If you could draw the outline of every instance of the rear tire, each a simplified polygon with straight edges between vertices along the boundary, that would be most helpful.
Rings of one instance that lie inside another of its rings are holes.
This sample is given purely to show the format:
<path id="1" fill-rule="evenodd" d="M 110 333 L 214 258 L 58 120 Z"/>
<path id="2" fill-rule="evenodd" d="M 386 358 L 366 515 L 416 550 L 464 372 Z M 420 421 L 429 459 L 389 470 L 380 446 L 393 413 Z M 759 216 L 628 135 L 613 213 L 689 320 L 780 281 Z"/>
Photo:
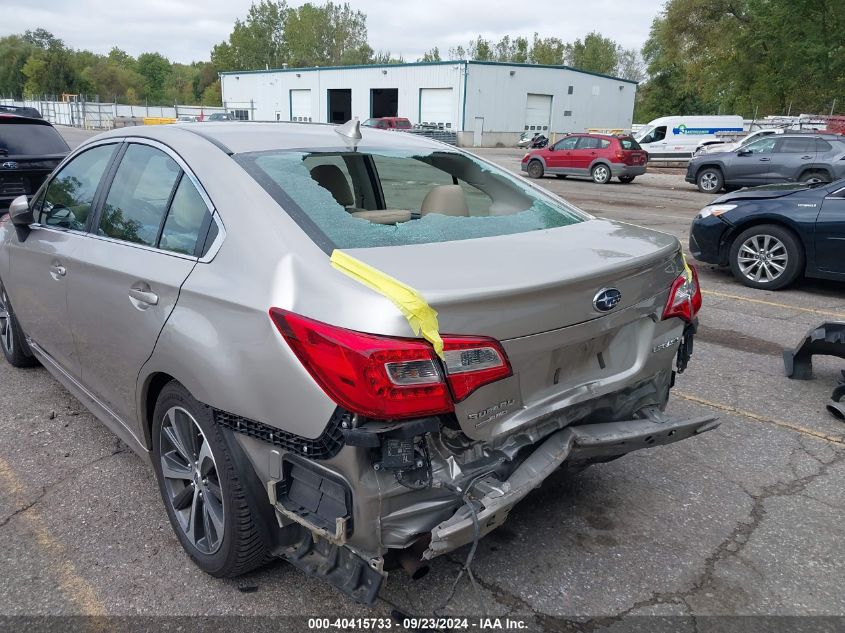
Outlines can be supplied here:
<path id="1" fill-rule="evenodd" d="M 791 231 L 776 225 L 758 225 L 745 230 L 734 239 L 730 251 L 730 267 L 735 278 L 747 286 L 758 289 L 779 290 L 793 283 L 801 274 L 804 268 L 804 251 L 799 240 Z"/>
<path id="2" fill-rule="evenodd" d="M 599 164 L 592 167 L 591 174 L 593 181 L 597 184 L 607 184 L 610 180 L 612 176 L 610 168 L 604 164 Z"/>
<path id="3" fill-rule="evenodd" d="M 721 171 L 717 168 L 710 167 L 704 169 L 699 172 L 696 178 L 696 183 L 699 191 L 703 193 L 714 194 L 720 191 L 724 186 L 724 179 Z"/>
<path id="4" fill-rule="evenodd" d="M 15 316 L 3 285 L 0 280 L 0 348 L 9 364 L 17 368 L 26 368 L 36 366 L 40 363 L 32 354 L 19 323 Z"/>
<path id="5" fill-rule="evenodd" d="M 544 174 L 544 169 L 543 165 L 540 161 L 535 159 L 530 161 L 527 167 L 527 174 L 529 178 L 536 179 L 542 178 Z"/>
<path id="6" fill-rule="evenodd" d="M 619 181 L 624 184 L 629 184 L 633 182 L 635 178 L 635 176 L 619 176 Z"/>
<path id="7" fill-rule="evenodd" d="M 819 170 L 808 170 L 799 176 L 799 182 L 806 183 L 826 183 L 832 181 L 826 172 Z"/>
<path id="8" fill-rule="evenodd" d="M 269 528 L 270 502 L 253 494 L 254 486 L 248 479 L 256 477 L 246 457 L 238 458 L 239 446 L 232 446 L 213 419 L 211 408 L 200 403 L 178 382 L 172 381 L 163 388 L 156 404 L 152 429 L 153 461 L 163 501 L 174 532 L 185 550 L 199 568 L 215 577 L 236 577 L 267 563 L 272 540 Z"/>

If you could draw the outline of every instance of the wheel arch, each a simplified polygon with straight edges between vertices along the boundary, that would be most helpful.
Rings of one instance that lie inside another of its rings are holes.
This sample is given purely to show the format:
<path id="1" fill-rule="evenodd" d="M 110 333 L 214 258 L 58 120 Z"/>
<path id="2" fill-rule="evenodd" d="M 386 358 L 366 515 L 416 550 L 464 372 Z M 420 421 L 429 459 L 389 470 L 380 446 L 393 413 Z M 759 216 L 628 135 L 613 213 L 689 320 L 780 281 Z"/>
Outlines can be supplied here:
<path id="1" fill-rule="evenodd" d="M 823 165 L 817 166 L 811 166 L 804 169 L 800 172 L 798 179 L 799 181 L 806 175 L 810 173 L 823 173 L 829 178 L 828 182 L 832 182 L 835 179 L 831 171 L 828 167 Z"/>
<path id="2" fill-rule="evenodd" d="M 180 382 L 172 376 L 164 372 L 154 372 L 143 382 L 141 397 L 141 419 L 143 426 L 143 437 L 146 448 L 152 450 L 152 430 L 154 414 L 157 401 L 161 392 L 166 385 L 172 381 Z"/>
<path id="3" fill-rule="evenodd" d="M 695 172 L 694 177 L 696 181 L 703 170 L 710 168 L 717 169 L 722 176 L 723 184 L 725 180 L 725 174 L 724 169 L 722 165 L 714 162 L 715 163 L 703 163 L 702 165 L 698 166 Z"/>
<path id="4" fill-rule="evenodd" d="M 763 225 L 773 225 L 788 231 L 794 236 L 803 249 L 804 263 L 804 270 L 809 264 L 812 245 L 803 236 L 801 231 L 795 226 L 787 220 L 781 217 L 755 216 L 740 224 L 735 224 L 731 230 L 727 232 L 723 238 L 720 248 L 720 265 L 729 265 L 730 250 L 737 237 L 742 233 L 750 228 Z"/>

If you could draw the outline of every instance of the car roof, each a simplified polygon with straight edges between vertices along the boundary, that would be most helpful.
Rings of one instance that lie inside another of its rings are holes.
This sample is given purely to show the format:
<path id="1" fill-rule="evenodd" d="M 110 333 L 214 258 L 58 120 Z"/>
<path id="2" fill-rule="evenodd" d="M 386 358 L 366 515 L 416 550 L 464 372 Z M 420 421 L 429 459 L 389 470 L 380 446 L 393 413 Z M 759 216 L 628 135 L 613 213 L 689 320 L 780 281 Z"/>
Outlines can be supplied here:
<path id="1" fill-rule="evenodd" d="M 347 146 L 347 141 L 337 133 L 338 126 L 331 124 L 282 122 L 216 121 L 208 122 L 187 123 L 180 125 L 140 126 L 113 130 L 95 138 L 138 136 L 159 140 L 164 143 L 178 143 L 181 134 L 192 133 L 205 138 L 227 152 L 235 154 L 276 150 L 334 150 Z M 368 146 L 384 149 L 432 151 L 445 148 L 442 144 L 417 135 L 362 127 L 363 140 L 358 145 L 362 149 Z"/>
<path id="2" fill-rule="evenodd" d="M 28 124 L 52 126 L 50 122 L 43 119 L 15 114 L 12 114 L 4 112 L 0 112 L 0 124 L 6 123 L 11 124 Z"/>

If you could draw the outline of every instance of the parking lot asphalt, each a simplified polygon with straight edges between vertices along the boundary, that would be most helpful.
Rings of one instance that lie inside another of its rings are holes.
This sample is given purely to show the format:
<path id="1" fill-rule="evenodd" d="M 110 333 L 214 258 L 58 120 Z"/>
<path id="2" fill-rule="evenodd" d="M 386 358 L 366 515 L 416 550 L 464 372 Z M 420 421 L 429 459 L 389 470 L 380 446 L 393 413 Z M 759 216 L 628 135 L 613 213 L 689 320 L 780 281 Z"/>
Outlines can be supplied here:
<path id="1" fill-rule="evenodd" d="M 751 290 L 734 282 L 729 273 L 703 266 L 699 270 L 705 297 L 695 354 L 687 372 L 679 376 L 668 410 L 683 417 L 717 413 L 723 423 L 717 430 L 678 444 L 641 451 L 570 477 L 558 472 L 514 509 L 507 523 L 481 542 L 473 566 L 477 589 L 463 578 L 451 600 L 446 601 L 467 549 L 434 561 L 430 575 L 415 583 L 399 572 L 391 573 L 373 610 L 354 604 L 328 586 L 280 562 L 234 581 L 210 578 L 189 562 L 170 527 L 151 471 L 42 369 L 23 371 L 0 365 L 0 615 L 313 615 L 345 617 L 387 615 L 394 607 L 412 614 L 520 615 L 533 631 L 612 630 L 627 615 L 845 615 L 845 548 L 840 544 L 845 517 L 845 426 L 828 415 L 823 407 L 844 363 L 818 357 L 813 381 L 799 382 L 784 378 L 781 353 L 822 320 L 845 319 L 845 284 L 803 281 L 779 293 Z M 548 178 L 540 183 L 591 213 L 668 232 L 685 240 L 691 218 L 710 198 L 684 182 L 680 171 L 655 169 L 629 185 Z M 480 155 L 517 171 L 521 150 L 479 150 Z M 80 143 L 84 132 L 62 129 L 72 144 Z"/>

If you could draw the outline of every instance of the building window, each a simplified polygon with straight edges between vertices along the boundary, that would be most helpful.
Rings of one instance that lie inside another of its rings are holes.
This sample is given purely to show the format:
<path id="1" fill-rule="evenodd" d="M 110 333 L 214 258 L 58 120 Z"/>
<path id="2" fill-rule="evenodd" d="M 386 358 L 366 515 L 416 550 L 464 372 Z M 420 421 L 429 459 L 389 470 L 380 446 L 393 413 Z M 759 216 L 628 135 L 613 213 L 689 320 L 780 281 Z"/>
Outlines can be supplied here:
<path id="1" fill-rule="evenodd" d="M 571 95 L 574 93 L 574 87 L 573 85 L 569 85 L 568 88 L 568 94 Z"/>
<path id="2" fill-rule="evenodd" d="M 570 110 L 565 110 L 563 114 L 564 117 L 571 117 L 572 115 L 572 111 Z"/>
<path id="3" fill-rule="evenodd" d="M 249 120 L 249 111 L 245 109 L 237 109 L 230 111 L 235 119 L 236 120 L 240 120 L 244 121 Z"/>

